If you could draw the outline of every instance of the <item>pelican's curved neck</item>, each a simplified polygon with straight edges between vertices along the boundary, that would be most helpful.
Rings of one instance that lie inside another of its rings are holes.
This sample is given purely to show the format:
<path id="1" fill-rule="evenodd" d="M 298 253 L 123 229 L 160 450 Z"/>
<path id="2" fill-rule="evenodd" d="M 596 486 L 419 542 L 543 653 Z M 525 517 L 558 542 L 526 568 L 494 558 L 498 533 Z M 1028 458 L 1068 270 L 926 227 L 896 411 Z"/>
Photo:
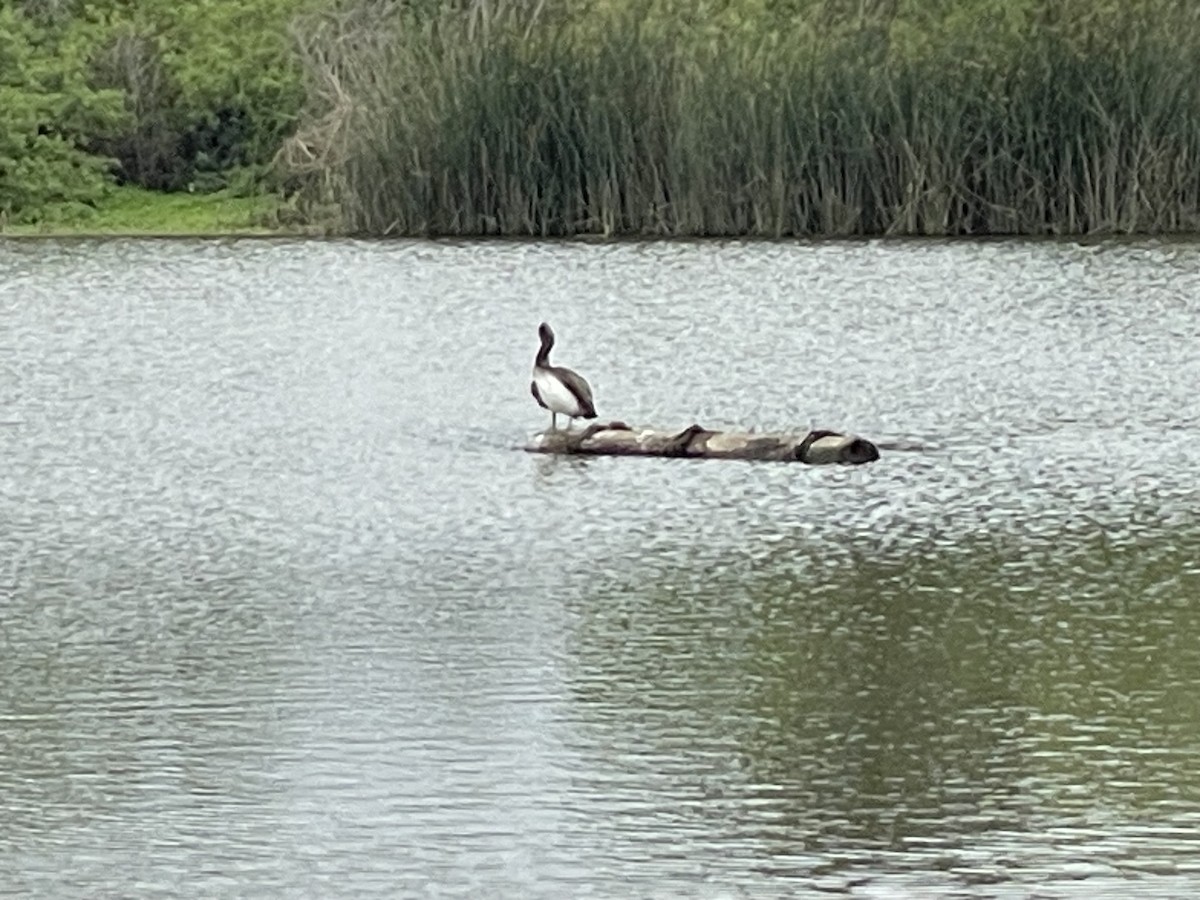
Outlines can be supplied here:
<path id="1" fill-rule="evenodd" d="M 549 367 L 549 355 L 554 343 L 554 338 L 552 333 L 541 333 L 541 343 L 540 348 L 535 359 L 535 366 L 541 368 Z"/>

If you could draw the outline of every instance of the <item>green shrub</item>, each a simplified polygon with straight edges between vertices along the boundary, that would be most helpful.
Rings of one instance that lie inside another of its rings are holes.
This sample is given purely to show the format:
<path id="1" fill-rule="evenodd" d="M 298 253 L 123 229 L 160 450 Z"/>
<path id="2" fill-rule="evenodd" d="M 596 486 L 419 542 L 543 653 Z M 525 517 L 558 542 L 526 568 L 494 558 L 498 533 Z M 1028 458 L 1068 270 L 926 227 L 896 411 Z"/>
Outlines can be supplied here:
<path id="1" fill-rule="evenodd" d="M 94 83 L 122 91 L 130 117 L 130 128 L 97 148 L 120 159 L 122 179 L 147 187 L 171 190 L 186 188 L 203 190 L 228 187 L 232 172 L 255 168 L 261 173 L 294 123 L 303 100 L 301 74 L 288 29 L 293 16 L 311 4 L 305 0 L 233 0 L 221 3 L 179 3 L 174 0 L 145 0 L 135 3 L 97 0 L 75 26 L 89 35 Z"/>
<path id="2" fill-rule="evenodd" d="M 0 137 L 0 220 L 19 222 L 36 220 L 48 205 L 61 204 L 83 207 L 101 198 L 110 183 L 111 161 L 79 149 L 88 136 L 118 128 L 122 121 L 120 96 L 113 92 L 93 89 L 87 82 L 86 60 L 78 45 L 68 40 L 58 40 L 47 30 L 11 6 L 0 7 Z"/>

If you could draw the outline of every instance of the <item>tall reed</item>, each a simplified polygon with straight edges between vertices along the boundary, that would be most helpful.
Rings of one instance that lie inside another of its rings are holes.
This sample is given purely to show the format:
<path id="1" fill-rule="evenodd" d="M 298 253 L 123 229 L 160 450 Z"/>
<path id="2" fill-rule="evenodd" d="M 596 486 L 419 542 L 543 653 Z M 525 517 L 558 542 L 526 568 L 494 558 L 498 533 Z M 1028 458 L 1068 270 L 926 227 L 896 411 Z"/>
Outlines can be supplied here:
<path id="1" fill-rule="evenodd" d="M 819 18 L 747 17 L 731 28 L 599 0 L 512 7 L 488 14 L 447 6 L 432 14 L 360 10 L 309 23 L 301 42 L 310 82 L 310 118 L 280 157 L 307 201 L 336 211 L 344 231 L 375 234 L 556 235 L 587 233 L 675 235 L 1027 234 L 1190 231 L 1200 229 L 1200 16 L 1189 3 L 1149 0 L 1096 9 L 1066 0 L 1025 0 L 1028 10 L 1091 10 L 1071 17 L 1031 16 L 965 37 L 963 30 L 919 31 L 891 13 L 825 28 Z"/>

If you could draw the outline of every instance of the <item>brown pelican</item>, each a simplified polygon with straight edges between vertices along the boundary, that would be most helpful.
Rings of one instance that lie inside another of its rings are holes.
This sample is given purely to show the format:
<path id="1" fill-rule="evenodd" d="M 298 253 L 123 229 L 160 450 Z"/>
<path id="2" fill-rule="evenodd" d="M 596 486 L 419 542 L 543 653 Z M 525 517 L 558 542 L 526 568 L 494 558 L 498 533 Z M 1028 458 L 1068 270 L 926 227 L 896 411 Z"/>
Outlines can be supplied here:
<path id="1" fill-rule="evenodd" d="M 538 404 L 552 413 L 551 430 L 557 430 L 556 417 L 560 412 L 568 417 L 568 432 L 575 418 L 594 419 L 596 415 L 591 388 L 584 378 L 569 368 L 550 365 L 549 354 L 554 344 L 555 336 L 549 325 L 543 322 L 539 325 L 540 348 L 534 361 L 531 393 Z"/>

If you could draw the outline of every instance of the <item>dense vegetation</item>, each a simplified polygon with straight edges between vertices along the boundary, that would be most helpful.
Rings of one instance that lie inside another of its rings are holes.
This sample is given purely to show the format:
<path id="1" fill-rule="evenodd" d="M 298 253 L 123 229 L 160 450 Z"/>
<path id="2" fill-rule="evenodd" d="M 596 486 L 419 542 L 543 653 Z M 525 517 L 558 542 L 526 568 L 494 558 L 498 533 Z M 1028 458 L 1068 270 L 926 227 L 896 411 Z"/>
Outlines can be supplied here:
<path id="1" fill-rule="evenodd" d="M 191 0 L 30 0 L 0 13 L 0 91 L 22 112 L 0 122 L 0 210 L 14 217 L 44 215 L 52 201 L 90 203 L 112 178 L 156 189 L 285 189 L 314 217 L 351 233 L 568 235 L 581 232 L 706 235 L 1074 233 L 1200 231 L 1200 5 L 1188 0 L 571 0 Z"/>
<path id="2" fill-rule="evenodd" d="M 267 168 L 284 137 L 293 129 L 303 100 L 302 74 L 288 29 L 291 20 L 311 5 L 303 0 L 182 0 L 0 0 L 0 219 L 18 223 L 48 219 L 75 220 L 121 183 L 163 191 L 210 191 L 223 188 L 242 194 L 265 190 Z"/>
<path id="3" fill-rule="evenodd" d="M 315 81 L 309 100 L 324 101 L 324 118 L 309 124 L 288 149 L 291 162 L 311 161 L 305 195 L 338 203 L 349 230 L 410 233 L 570 234 L 583 231 L 727 235 L 1156 231 L 1196 229 L 1200 193 L 1200 4 L 1178 0 L 863 0 L 580 2 L 512 7 L 491 16 L 445 12 L 431 17 L 401 16 L 390 30 L 342 16 L 309 39 L 305 66 Z"/>

